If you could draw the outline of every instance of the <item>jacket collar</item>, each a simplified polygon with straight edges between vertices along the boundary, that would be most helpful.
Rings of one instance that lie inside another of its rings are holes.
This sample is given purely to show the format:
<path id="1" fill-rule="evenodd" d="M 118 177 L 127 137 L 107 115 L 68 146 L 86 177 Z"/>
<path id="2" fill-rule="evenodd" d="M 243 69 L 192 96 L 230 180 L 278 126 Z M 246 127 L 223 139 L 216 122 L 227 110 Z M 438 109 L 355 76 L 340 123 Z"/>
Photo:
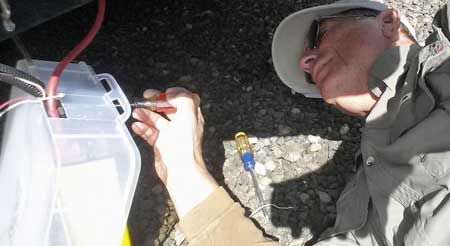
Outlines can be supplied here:
<path id="1" fill-rule="evenodd" d="M 388 113 L 388 101 L 396 95 L 396 87 L 398 82 L 408 70 L 410 65 L 414 60 L 421 47 L 416 44 L 411 45 L 404 45 L 388 49 L 377 59 L 369 74 L 369 87 L 375 95 L 379 96 L 377 103 L 366 118 L 366 127 L 375 128 L 384 128 L 389 126 L 395 116 L 391 113 Z"/>
<path id="2" fill-rule="evenodd" d="M 377 59 L 374 65 L 373 65 L 369 74 L 369 88 L 383 92 L 384 92 L 387 87 L 391 90 L 394 90 L 400 76 L 408 69 L 409 65 L 420 48 L 417 44 L 413 44 L 409 45 L 403 45 L 396 47 L 388 49 Z"/>

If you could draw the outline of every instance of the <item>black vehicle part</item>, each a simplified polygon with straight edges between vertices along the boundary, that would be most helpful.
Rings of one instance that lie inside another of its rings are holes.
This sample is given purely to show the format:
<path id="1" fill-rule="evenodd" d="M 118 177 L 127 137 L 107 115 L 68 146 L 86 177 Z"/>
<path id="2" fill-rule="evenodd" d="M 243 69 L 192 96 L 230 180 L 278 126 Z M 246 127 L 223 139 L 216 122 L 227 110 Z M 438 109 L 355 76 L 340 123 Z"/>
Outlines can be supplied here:
<path id="1" fill-rule="evenodd" d="M 8 0 L 11 12 L 11 19 L 15 24 L 15 30 L 12 32 L 5 31 L 3 27 L 0 26 L 0 41 L 11 37 L 16 34 L 20 33 L 51 19 L 91 2 L 93 0 Z"/>

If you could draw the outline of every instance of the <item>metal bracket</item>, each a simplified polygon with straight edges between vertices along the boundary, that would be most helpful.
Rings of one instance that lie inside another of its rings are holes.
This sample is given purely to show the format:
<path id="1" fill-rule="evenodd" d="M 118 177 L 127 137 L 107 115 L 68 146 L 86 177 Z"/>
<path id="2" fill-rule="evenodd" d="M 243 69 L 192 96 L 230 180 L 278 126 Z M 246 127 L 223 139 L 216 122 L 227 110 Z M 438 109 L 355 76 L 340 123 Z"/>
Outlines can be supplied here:
<path id="1" fill-rule="evenodd" d="M 11 11 L 8 3 L 7 0 L 0 0 L 1 15 L 2 21 L 3 26 L 6 32 L 12 32 L 14 31 L 16 26 L 14 22 L 10 19 L 11 15 Z"/>

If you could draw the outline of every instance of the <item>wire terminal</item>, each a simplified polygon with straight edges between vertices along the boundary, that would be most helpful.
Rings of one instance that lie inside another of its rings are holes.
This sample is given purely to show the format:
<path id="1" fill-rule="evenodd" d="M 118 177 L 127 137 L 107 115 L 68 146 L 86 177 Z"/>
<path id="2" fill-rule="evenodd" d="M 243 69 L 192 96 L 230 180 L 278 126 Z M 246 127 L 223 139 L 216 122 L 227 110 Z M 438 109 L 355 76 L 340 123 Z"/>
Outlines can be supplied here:
<path id="1" fill-rule="evenodd" d="M 164 93 L 160 93 L 160 94 L 147 98 L 138 98 L 133 101 L 135 102 L 130 104 L 130 105 L 135 108 L 144 108 L 149 110 L 152 111 L 160 113 L 172 113 L 176 112 L 176 108 L 169 104 L 166 98 L 166 94 Z"/>

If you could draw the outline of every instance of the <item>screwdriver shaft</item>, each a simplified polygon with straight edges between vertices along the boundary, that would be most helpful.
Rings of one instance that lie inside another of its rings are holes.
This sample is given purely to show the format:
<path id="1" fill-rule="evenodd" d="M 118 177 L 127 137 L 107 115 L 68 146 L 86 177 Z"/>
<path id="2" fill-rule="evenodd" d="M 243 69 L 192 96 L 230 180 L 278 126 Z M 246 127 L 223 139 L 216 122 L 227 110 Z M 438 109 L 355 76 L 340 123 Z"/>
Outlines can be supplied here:
<path id="1" fill-rule="evenodd" d="M 255 186 L 256 195 L 259 201 L 259 206 L 261 207 L 265 205 L 265 202 L 261 191 L 259 185 L 256 175 L 253 168 L 252 167 L 249 171 L 253 182 L 254 188 Z M 269 217 L 268 210 L 267 212 L 267 207 L 263 207 L 265 208 L 262 208 L 264 217 L 268 222 Z"/>

